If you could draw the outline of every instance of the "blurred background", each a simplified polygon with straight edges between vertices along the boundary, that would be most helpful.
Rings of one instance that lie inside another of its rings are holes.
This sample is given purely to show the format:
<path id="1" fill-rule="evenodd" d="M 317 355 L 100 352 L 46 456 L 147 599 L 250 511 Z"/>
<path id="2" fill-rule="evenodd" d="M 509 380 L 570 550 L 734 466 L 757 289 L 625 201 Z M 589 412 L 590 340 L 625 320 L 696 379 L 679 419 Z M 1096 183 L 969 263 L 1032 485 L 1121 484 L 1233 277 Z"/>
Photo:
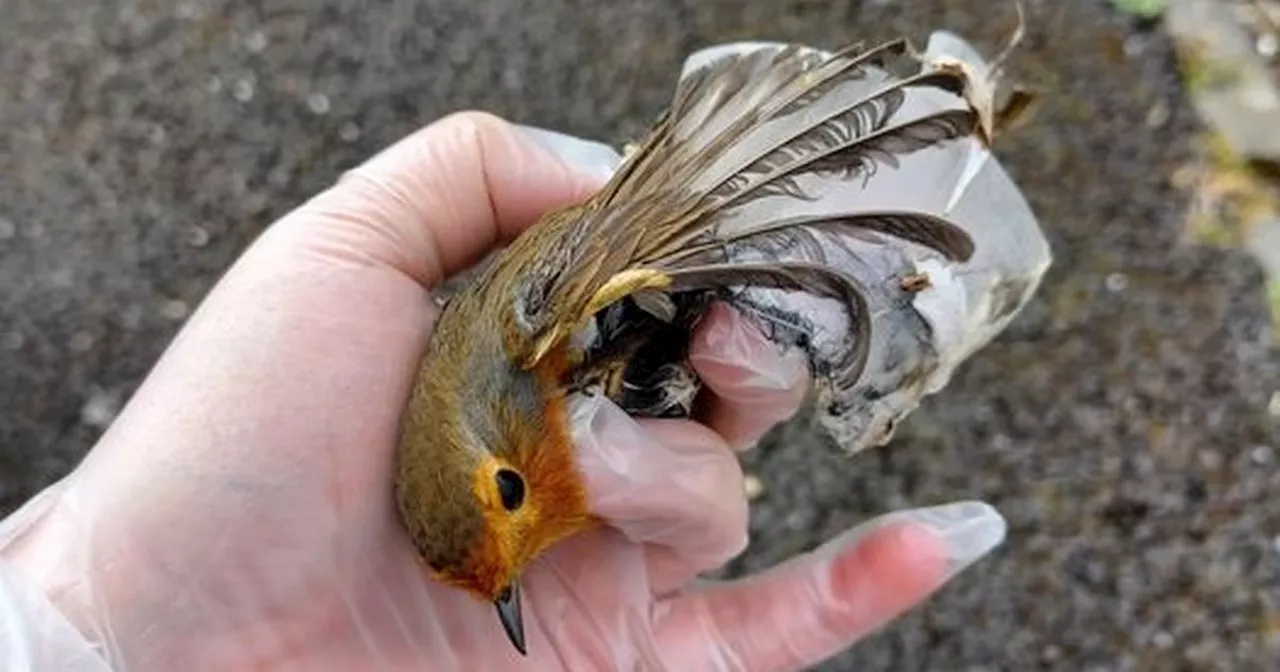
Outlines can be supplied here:
<path id="1" fill-rule="evenodd" d="M 1029 35 L 1013 60 L 1013 75 L 1046 96 L 1031 122 L 1003 140 L 997 151 L 1041 218 L 1057 259 L 1036 299 L 1001 338 L 966 364 L 946 391 L 928 400 L 887 448 L 850 460 L 796 441 L 759 446 L 747 460 L 759 480 L 751 549 L 727 571 L 733 575 L 774 563 L 872 515 L 902 507 L 981 497 L 1010 518 L 1008 543 L 921 608 L 823 668 L 829 670 L 1280 670 L 1280 418 L 1280 226 L 1276 221 L 1280 147 L 1280 62 L 1276 58 L 1280 3 L 1269 0 L 1026 0 Z M 262 228 L 380 148 L 449 111 L 468 107 L 621 145 L 666 104 L 683 59 L 696 48 L 740 38 L 798 40 L 829 48 L 905 34 L 922 44 L 933 29 L 952 29 L 992 55 L 1015 27 L 1013 0 L 540 0 L 536 3 L 505 0 L 2 0 L 0 26 L 0 516 L 69 470 L 94 441 L 213 282 Z"/>

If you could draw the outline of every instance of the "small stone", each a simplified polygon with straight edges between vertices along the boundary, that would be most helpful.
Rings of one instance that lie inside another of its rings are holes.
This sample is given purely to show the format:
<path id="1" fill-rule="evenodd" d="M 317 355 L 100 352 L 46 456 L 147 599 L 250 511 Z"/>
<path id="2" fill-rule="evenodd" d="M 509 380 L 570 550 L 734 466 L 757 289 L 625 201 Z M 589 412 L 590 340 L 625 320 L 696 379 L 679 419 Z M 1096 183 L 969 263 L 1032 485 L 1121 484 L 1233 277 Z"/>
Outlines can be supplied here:
<path id="1" fill-rule="evenodd" d="M 1220 468 L 1223 462 L 1223 458 L 1219 452 L 1211 449 L 1205 449 L 1198 452 L 1198 457 L 1202 467 L 1206 470 L 1212 471 Z"/>
<path id="2" fill-rule="evenodd" d="M 755 500 L 763 493 L 764 489 L 763 483 L 758 477 L 753 474 L 746 474 L 744 478 L 744 490 L 748 500 Z"/>
<path id="3" fill-rule="evenodd" d="M 244 38 L 243 42 L 245 49 L 251 53 L 259 53 L 263 51 L 267 45 L 268 40 L 266 34 L 260 30 L 252 32 Z"/>
<path id="4" fill-rule="evenodd" d="M 0 216 L 0 240 L 9 240 L 16 236 L 17 230 L 17 225 L 11 220 Z"/>
<path id="5" fill-rule="evenodd" d="M 1127 276 L 1122 273 L 1110 273 L 1105 280 L 1105 284 L 1108 290 L 1114 293 L 1117 293 L 1123 291 L 1127 288 Z"/>
<path id="6" fill-rule="evenodd" d="M 1280 553 L 1280 536 L 1275 536 L 1271 541 L 1272 547 L 1275 552 Z"/>
<path id="7" fill-rule="evenodd" d="M 134 330 L 140 327 L 144 316 L 144 312 L 141 306 L 135 304 L 124 308 L 120 313 L 119 318 L 121 326 L 129 330 Z"/>
<path id="8" fill-rule="evenodd" d="M 1275 56 L 1280 49 L 1280 39 L 1275 34 L 1267 33 L 1258 37 L 1255 44 L 1255 48 L 1258 53 L 1267 58 L 1271 58 Z"/>
<path id="9" fill-rule="evenodd" d="M 81 421 L 87 425 L 98 428 L 106 428 L 119 413 L 121 405 L 119 395 L 98 389 L 92 392 L 80 412 Z"/>
<path id="10" fill-rule="evenodd" d="M 289 163 L 280 163 L 272 168 L 267 175 L 267 181 L 270 186 L 278 189 L 286 187 L 292 178 L 293 174 L 293 165 Z"/>
<path id="11" fill-rule="evenodd" d="M 307 98 L 307 106 L 315 115 L 324 115 L 330 110 L 330 102 L 326 95 L 320 92 L 311 93 Z"/>
<path id="12" fill-rule="evenodd" d="M 157 123 L 152 125 L 148 132 L 148 140 L 154 145 L 160 145 L 164 143 L 167 137 L 167 132 L 163 125 Z"/>
<path id="13" fill-rule="evenodd" d="M 1041 658 L 1043 662 L 1052 662 L 1060 660 L 1062 655 L 1062 649 L 1055 645 L 1050 644 L 1044 648 L 1041 654 Z"/>
<path id="14" fill-rule="evenodd" d="M 9 351 L 18 351 L 23 345 L 25 340 L 21 333 L 14 331 L 11 331 L 0 334 L 0 348 Z"/>
<path id="15" fill-rule="evenodd" d="M 1171 111 L 1170 107 L 1165 101 L 1161 100 L 1156 102 L 1148 111 L 1145 122 L 1148 127 L 1155 129 L 1160 128 L 1167 124 L 1171 116 Z"/>
<path id="16" fill-rule="evenodd" d="M 34 222 L 27 226 L 24 232 L 29 239 L 36 240 L 43 239 L 45 232 L 45 228 L 40 222 Z"/>
<path id="17" fill-rule="evenodd" d="M 199 15 L 199 11 L 193 2 L 179 2 L 176 7 L 176 14 L 178 18 L 186 20 L 194 19 Z"/>
<path id="18" fill-rule="evenodd" d="M 74 334 L 68 341 L 68 346 L 71 351 L 77 353 L 82 353 L 87 352 L 92 348 L 94 340 L 93 335 L 85 331 L 81 331 Z"/>
<path id="19" fill-rule="evenodd" d="M 75 285 L 75 275 L 72 267 L 63 267 L 50 272 L 47 276 L 49 285 L 56 288 L 63 289 L 69 289 Z"/>
<path id="20" fill-rule="evenodd" d="M 1175 642 L 1175 639 L 1171 633 L 1162 630 L 1154 634 L 1152 638 L 1152 642 L 1155 647 L 1165 650 L 1172 648 Z"/>
<path id="21" fill-rule="evenodd" d="M 353 122 L 346 122 L 339 128 L 339 137 L 342 141 L 350 143 L 359 139 L 361 132 L 359 126 Z"/>
<path id="22" fill-rule="evenodd" d="M 223 82 L 221 78 L 216 75 L 212 75 L 205 81 L 205 89 L 211 94 L 217 94 L 223 89 Z"/>
<path id="23" fill-rule="evenodd" d="M 1274 459 L 1274 451 L 1270 446 L 1264 445 L 1260 445 L 1254 447 L 1250 452 L 1250 458 L 1253 463 L 1260 466 L 1270 464 Z"/>
<path id="24" fill-rule="evenodd" d="M 520 69 L 513 66 L 504 69 L 501 75 L 501 80 L 503 88 L 513 91 L 517 91 L 521 90 L 524 78 Z"/>
<path id="25" fill-rule="evenodd" d="M 201 248 L 207 245 L 210 239 L 210 235 L 207 230 L 200 226 L 196 225 L 191 225 L 187 230 L 186 240 L 187 244 L 193 247 Z"/>
<path id="26" fill-rule="evenodd" d="M 27 73 L 31 80 L 35 82 L 46 82 L 52 75 L 52 69 L 48 61 L 44 60 L 37 60 L 30 65 Z"/>
<path id="27" fill-rule="evenodd" d="M 1123 49 L 1126 55 L 1130 58 L 1135 58 L 1143 54 L 1147 46 L 1147 41 L 1140 35 L 1132 35 L 1123 42 Z"/>
<path id="28" fill-rule="evenodd" d="M 109 57 L 101 61 L 98 67 L 99 71 L 104 78 L 113 76 L 119 73 L 124 67 L 122 63 L 119 59 Z"/>
<path id="29" fill-rule="evenodd" d="M 243 103 L 251 101 L 255 92 L 255 87 L 253 81 L 247 78 L 243 78 L 236 81 L 233 85 L 232 94 L 235 99 Z"/>
<path id="30" fill-rule="evenodd" d="M 189 313 L 189 308 L 187 304 L 180 300 L 171 300 L 164 303 L 161 308 L 161 314 L 167 318 L 175 321 L 184 319 Z"/>

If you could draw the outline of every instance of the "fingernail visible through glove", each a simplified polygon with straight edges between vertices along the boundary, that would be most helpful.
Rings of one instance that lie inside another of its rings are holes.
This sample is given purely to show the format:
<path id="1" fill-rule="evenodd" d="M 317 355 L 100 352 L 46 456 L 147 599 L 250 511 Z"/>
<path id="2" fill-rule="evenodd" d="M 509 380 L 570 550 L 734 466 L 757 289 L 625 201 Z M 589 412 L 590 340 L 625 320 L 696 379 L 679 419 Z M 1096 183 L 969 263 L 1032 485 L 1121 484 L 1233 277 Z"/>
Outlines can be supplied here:
<path id="1" fill-rule="evenodd" d="M 602 143 L 586 140 L 554 131 L 526 125 L 516 125 L 518 129 L 532 139 L 539 145 L 575 169 L 606 179 L 612 176 L 621 160 L 620 155 L 610 147 Z"/>

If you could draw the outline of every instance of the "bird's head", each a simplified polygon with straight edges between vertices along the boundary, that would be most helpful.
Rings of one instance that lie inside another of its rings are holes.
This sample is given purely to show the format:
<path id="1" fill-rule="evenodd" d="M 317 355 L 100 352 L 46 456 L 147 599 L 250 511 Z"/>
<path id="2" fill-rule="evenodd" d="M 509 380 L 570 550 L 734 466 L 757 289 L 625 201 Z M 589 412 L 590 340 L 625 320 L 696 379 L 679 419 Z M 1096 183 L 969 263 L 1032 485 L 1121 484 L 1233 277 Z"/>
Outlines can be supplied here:
<path id="1" fill-rule="evenodd" d="M 498 336 L 450 327 L 453 320 L 466 318 L 445 310 L 422 366 L 402 423 L 396 491 L 398 510 L 419 556 L 438 580 L 462 589 L 495 606 L 509 638 L 523 654 L 525 648 L 520 609 L 519 579 L 527 566 L 552 544 L 595 523 L 587 508 L 584 483 L 574 458 L 565 394 L 552 370 L 523 371 L 502 356 Z"/>

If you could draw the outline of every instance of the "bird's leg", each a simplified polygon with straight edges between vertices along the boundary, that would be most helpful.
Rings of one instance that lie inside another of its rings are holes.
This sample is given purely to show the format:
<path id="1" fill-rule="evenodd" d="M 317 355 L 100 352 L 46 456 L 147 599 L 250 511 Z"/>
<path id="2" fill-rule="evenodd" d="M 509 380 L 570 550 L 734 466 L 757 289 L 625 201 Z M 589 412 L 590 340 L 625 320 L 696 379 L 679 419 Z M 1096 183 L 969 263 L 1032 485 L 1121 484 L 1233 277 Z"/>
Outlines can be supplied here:
<path id="1" fill-rule="evenodd" d="M 602 392 L 607 398 L 616 399 L 622 388 L 624 375 L 631 358 L 644 342 L 632 333 L 630 338 L 620 338 L 619 342 L 611 344 L 606 349 L 592 354 L 584 365 L 576 369 L 566 388 L 571 392 L 579 392 L 592 395 Z"/>

